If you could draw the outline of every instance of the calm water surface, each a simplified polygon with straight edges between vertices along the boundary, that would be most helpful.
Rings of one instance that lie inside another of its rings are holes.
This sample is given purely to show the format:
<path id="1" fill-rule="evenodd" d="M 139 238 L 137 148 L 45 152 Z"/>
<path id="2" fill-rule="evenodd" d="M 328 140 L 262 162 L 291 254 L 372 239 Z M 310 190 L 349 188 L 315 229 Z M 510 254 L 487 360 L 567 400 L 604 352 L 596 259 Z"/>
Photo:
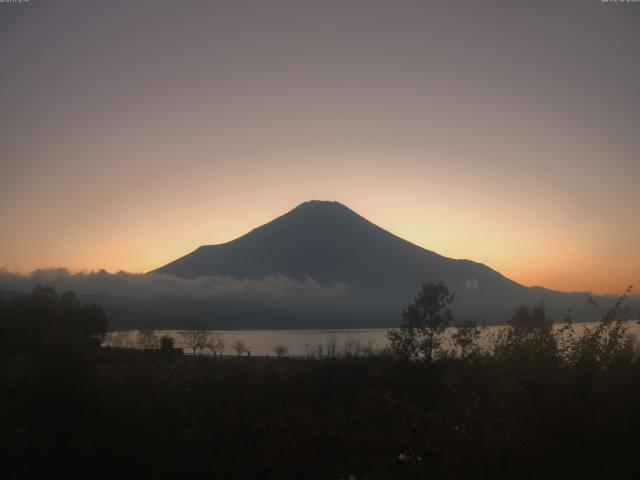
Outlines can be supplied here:
<path id="1" fill-rule="evenodd" d="M 385 349 L 389 345 L 386 335 L 387 329 L 327 329 L 325 330 L 273 330 L 209 331 L 213 334 L 219 333 L 223 336 L 226 346 L 224 352 L 225 356 L 233 354 L 232 346 L 235 341 L 242 341 L 254 356 L 273 355 L 274 346 L 286 346 L 288 355 L 303 356 L 317 352 L 320 347 L 325 353 L 330 346 L 335 346 L 338 352 L 344 351 L 345 346 L 358 344 L 362 347 L 369 346 L 375 350 Z M 493 337 L 506 326 L 490 326 L 484 328 L 480 343 L 484 347 L 489 346 L 492 342 Z M 175 339 L 176 346 L 185 347 L 180 330 L 158 330 L 154 332 L 157 337 L 166 335 Z M 640 324 L 636 321 L 629 321 L 629 332 L 640 338 Z M 598 323 L 574 323 L 574 329 L 578 335 L 586 326 L 594 327 Z M 129 332 L 126 340 L 130 346 L 134 345 L 138 332 Z M 563 324 L 558 324 L 555 328 L 561 328 Z M 447 333 L 451 333 L 455 329 L 448 329 Z"/>

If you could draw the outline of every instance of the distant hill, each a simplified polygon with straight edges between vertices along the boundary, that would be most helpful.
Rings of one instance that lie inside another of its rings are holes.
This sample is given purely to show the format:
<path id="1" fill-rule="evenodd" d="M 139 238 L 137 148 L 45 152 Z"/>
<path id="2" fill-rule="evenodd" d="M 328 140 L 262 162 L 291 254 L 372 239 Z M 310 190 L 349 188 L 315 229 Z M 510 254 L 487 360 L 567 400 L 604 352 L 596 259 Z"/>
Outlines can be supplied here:
<path id="1" fill-rule="evenodd" d="M 310 277 L 322 285 L 346 284 L 354 293 L 342 302 L 328 306 L 325 313 L 300 312 L 304 317 L 317 319 L 312 322 L 315 327 L 331 324 L 335 328 L 335 317 L 355 318 L 366 324 L 397 323 L 401 308 L 411 301 L 421 282 L 429 279 L 444 281 L 456 295 L 454 309 L 457 319 L 472 319 L 485 323 L 503 323 L 519 304 L 544 301 L 550 312 L 559 319 L 570 309 L 579 320 L 595 320 L 596 312 L 586 303 L 584 293 L 561 293 L 538 287 L 524 287 L 485 265 L 468 260 L 451 259 L 415 245 L 377 226 L 338 202 L 310 201 L 298 206 L 289 212 L 228 243 L 204 246 L 154 271 L 186 278 L 193 278 L 210 275 L 257 279 L 277 274 L 300 280 Z M 613 303 L 614 297 L 600 297 L 605 307 Z M 274 322 L 265 320 L 263 326 L 269 328 Z"/>

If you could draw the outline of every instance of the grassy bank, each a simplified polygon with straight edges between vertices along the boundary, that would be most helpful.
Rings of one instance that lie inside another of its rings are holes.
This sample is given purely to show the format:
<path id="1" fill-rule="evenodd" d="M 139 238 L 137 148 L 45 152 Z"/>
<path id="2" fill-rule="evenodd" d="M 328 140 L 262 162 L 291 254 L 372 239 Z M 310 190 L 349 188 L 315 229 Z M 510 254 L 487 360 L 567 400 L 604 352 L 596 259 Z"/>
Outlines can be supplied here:
<path id="1" fill-rule="evenodd" d="M 203 361 L 196 357 L 165 358 L 135 352 L 134 361 L 110 362 L 90 360 L 81 366 L 48 360 L 2 357 L 2 449 L 8 478 L 39 477 L 57 470 L 68 476 L 170 478 L 343 478 L 353 473 L 363 478 L 542 478 L 607 477 L 635 464 L 635 452 L 640 423 L 636 410 L 640 394 L 640 366 L 637 361 L 612 365 L 606 371 L 554 365 L 518 365 L 498 358 L 442 359 L 431 363 L 399 361 L 382 356 L 348 359 L 232 359 Z"/>

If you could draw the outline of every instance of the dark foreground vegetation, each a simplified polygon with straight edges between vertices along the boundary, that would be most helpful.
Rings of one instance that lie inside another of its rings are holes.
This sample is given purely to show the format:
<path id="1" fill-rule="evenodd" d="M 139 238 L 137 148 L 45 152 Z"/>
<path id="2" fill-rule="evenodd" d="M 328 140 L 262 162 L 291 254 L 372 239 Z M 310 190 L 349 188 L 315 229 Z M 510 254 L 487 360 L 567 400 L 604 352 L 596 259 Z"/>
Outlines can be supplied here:
<path id="1" fill-rule="evenodd" d="M 637 470 L 637 452 L 640 433 L 640 362 L 634 341 L 626 334 L 624 295 L 611 311 L 602 312 L 602 322 L 582 335 L 575 334 L 569 317 L 562 330 L 555 330 L 542 305 L 517 309 L 509 326 L 488 350 L 478 347 L 478 329 L 472 324 L 460 325 L 454 335 L 456 352 L 444 352 L 441 334 L 452 319 L 447 305 L 453 300 L 443 284 L 426 283 L 414 303 L 403 312 L 403 328 L 389 333 L 393 349 L 379 354 L 366 350 L 305 358 L 217 358 L 134 351 L 106 351 L 99 346 L 108 326 L 99 306 L 81 306 L 71 292 L 59 297 L 52 289 L 38 288 L 31 295 L 0 304 L 0 454 L 2 478 L 49 478 L 59 474 L 66 478 L 337 478 L 603 478 L 627 477 Z"/>

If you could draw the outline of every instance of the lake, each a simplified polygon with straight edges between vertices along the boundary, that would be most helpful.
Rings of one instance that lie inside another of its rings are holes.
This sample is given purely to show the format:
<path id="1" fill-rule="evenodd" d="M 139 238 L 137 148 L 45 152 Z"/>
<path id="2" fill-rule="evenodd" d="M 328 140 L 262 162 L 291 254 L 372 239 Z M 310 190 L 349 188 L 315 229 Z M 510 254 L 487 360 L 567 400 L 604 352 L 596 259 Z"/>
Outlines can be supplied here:
<path id="1" fill-rule="evenodd" d="M 232 345 L 238 341 L 242 341 L 253 356 L 272 356 L 274 347 L 283 345 L 287 350 L 287 354 L 294 356 L 305 356 L 316 352 L 320 349 L 325 353 L 331 348 L 335 348 L 337 352 L 342 352 L 345 348 L 370 347 L 374 350 L 380 350 L 385 348 L 389 345 L 386 335 L 387 329 L 322 329 L 320 330 L 254 330 L 228 331 L 208 331 L 212 334 L 219 333 L 224 339 L 226 346 L 224 352 L 225 356 L 233 354 Z M 135 346 L 138 331 L 129 332 L 114 332 L 112 338 L 106 341 L 104 345 L 123 346 Z M 186 353 L 190 351 L 186 346 L 181 331 L 173 330 L 157 330 L 153 332 L 157 337 L 166 336 L 174 337 L 176 346 L 185 348 Z M 491 343 L 493 338 L 505 325 L 483 327 L 483 333 L 480 343 L 484 348 Z M 640 324 L 636 321 L 628 321 L 629 332 L 640 338 Z M 596 322 L 589 323 L 574 323 L 575 333 L 579 333 L 587 326 L 596 326 Z M 453 332 L 454 328 L 449 328 L 445 334 Z M 557 324 L 555 328 L 560 329 L 563 324 Z"/>

